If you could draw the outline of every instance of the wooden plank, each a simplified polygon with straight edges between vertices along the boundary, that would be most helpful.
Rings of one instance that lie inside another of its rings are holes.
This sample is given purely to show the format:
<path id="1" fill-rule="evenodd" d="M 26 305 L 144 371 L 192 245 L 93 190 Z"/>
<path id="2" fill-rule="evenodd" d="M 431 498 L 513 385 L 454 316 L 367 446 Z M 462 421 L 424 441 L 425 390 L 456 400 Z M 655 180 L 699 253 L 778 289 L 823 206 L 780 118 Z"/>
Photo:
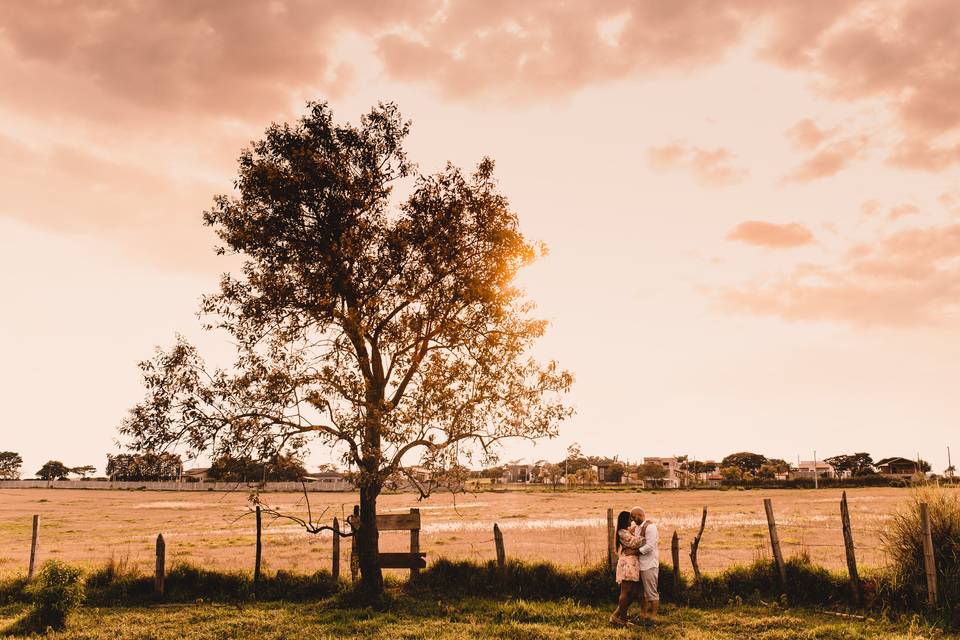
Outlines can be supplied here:
<path id="1" fill-rule="evenodd" d="M 420 531 L 419 527 L 410 530 L 410 553 L 419 555 L 420 551 Z M 418 524 L 420 520 L 420 514 L 419 509 L 411 508 L 410 511 L 410 515 L 416 517 Z M 411 581 L 419 574 L 419 567 L 411 567 L 410 574 Z"/>
<path id="2" fill-rule="evenodd" d="M 840 506 L 842 526 L 846 558 L 851 588 L 853 602 L 857 606 L 862 606 L 863 602 L 863 588 L 858 573 L 855 551 L 846 492 L 843 491 Z"/>
<path id="3" fill-rule="evenodd" d="M 381 531 L 396 530 L 409 530 L 421 528 L 421 520 L 419 510 L 411 510 L 410 514 L 393 514 L 377 515 L 377 529 Z"/>
<path id="4" fill-rule="evenodd" d="M 928 596 L 928 604 L 933 607 L 937 602 L 937 580 L 935 560 L 930 521 L 928 503 L 920 503 L 921 532 Z"/>
<path id="5" fill-rule="evenodd" d="M 426 568 L 426 563 L 425 559 L 426 553 L 422 552 L 415 554 L 403 552 L 393 552 L 385 553 L 381 552 L 379 556 L 381 568 L 388 569 L 403 569 Z"/>
<path id="6" fill-rule="evenodd" d="M 33 515 L 32 522 L 32 537 L 28 573 L 28 581 L 33 579 L 35 571 L 38 544 L 39 526 L 39 515 Z"/>
<path id="7" fill-rule="evenodd" d="M 787 585 L 785 564 L 782 554 L 773 511 L 772 502 L 771 498 L 765 498 L 764 502 L 772 550 L 774 558 L 779 575 L 782 589 L 786 591 Z"/>

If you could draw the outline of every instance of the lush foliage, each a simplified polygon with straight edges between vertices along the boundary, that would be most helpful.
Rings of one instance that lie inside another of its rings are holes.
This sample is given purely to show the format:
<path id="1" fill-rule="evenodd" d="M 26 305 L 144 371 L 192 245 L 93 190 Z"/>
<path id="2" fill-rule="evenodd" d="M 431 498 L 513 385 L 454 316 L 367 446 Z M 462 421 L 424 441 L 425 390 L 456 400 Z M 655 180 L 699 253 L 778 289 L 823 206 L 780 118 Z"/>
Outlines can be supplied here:
<path id="1" fill-rule="evenodd" d="M 541 252 L 520 233 L 518 218 L 497 188 L 492 160 L 484 159 L 470 176 L 450 164 L 434 175 L 420 175 L 402 148 L 410 127 L 393 104 L 380 105 L 362 118 L 359 126 L 335 123 L 327 104 L 310 104 L 308 113 L 294 125 L 275 125 L 241 154 L 236 185 L 239 197 L 220 196 L 203 218 L 224 243 L 220 250 L 244 257 L 241 274 L 225 274 L 218 292 L 203 299 L 205 327 L 227 331 L 238 352 L 231 369 L 208 367 L 193 346 L 181 339 L 169 350 L 142 364 L 147 397 L 131 410 L 120 429 L 137 451 L 160 451 L 180 443 L 197 452 L 267 460 L 281 453 L 295 453 L 312 443 L 333 447 L 355 468 L 361 509 L 355 525 L 360 569 L 373 594 L 383 592 L 375 518 L 377 498 L 388 480 L 416 465 L 440 474 L 460 469 L 476 455 L 486 458 L 500 439 L 550 437 L 570 411 L 560 400 L 573 378 L 552 362 L 542 365 L 528 354 L 547 324 L 531 316 L 532 306 L 512 281 Z M 391 201 L 393 187 L 405 181 L 410 190 L 404 202 Z M 415 486 L 421 486 L 412 472 L 406 475 Z"/>
<path id="2" fill-rule="evenodd" d="M 27 595 L 31 598 L 32 605 L 26 620 L 28 625 L 39 630 L 65 628 L 69 615 L 81 606 L 84 600 L 85 594 L 84 581 L 80 569 L 52 559 L 45 563 L 32 582 L 27 588 Z"/>
<path id="3" fill-rule="evenodd" d="M 954 626 L 960 626 L 960 490 L 927 486 L 914 489 L 907 509 L 898 513 L 884 535 L 884 546 L 892 568 L 889 596 L 901 601 L 903 607 L 922 608 L 927 599 L 927 591 L 921 528 L 920 505 L 927 503 L 928 507 L 937 575 L 939 605 L 946 616 Z"/>
<path id="4" fill-rule="evenodd" d="M 293 456 L 279 454 L 267 460 L 261 461 L 249 456 L 235 457 L 227 455 L 216 458 L 207 473 L 208 477 L 213 480 L 227 482 L 283 482 L 296 481 L 308 474 L 300 459 Z"/>
<path id="5" fill-rule="evenodd" d="M 10 451 L 2 451 L 0 454 L 0 479 L 19 479 L 21 474 L 21 469 L 23 462 L 21 457 L 18 453 Z"/>
<path id="6" fill-rule="evenodd" d="M 181 475 L 183 468 L 182 461 L 179 455 L 168 452 L 148 452 L 141 454 L 129 454 L 107 455 L 106 473 L 111 479 L 121 481 L 159 481 L 176 479 Z"/>
<path id="7" fill-rule="evenodd" d="M 43 480 L 59 480 L 66 479 L 72 470 L 60 461 L 54 460 L 49 460 L 36 473 L 37 477 Z"/>

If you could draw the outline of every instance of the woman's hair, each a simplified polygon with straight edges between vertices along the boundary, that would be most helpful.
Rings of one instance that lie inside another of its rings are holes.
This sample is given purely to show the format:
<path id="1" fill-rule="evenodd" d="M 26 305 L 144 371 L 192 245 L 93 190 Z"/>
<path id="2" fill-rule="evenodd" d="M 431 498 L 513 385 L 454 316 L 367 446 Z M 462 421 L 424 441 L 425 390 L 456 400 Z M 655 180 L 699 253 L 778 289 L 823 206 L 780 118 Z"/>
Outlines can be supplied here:
<path id="1" fill-rule="evenodd" d="M 616 537 L 616 546 L 618 550 L 621 546 L 619 532 L 624 529 L 629 529 L 631 520 L 630 512 L 626 511 L 621 511 L 618 515 L 617 519 L 616 532 L 615 539 Z"/>

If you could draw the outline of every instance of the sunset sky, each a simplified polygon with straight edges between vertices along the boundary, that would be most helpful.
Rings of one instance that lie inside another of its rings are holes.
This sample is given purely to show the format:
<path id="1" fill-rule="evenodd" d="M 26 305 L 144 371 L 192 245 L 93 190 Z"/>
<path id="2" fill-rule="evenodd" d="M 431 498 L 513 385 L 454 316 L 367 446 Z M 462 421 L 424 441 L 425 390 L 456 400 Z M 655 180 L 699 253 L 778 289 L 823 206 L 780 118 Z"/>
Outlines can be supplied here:
<path id="1" fill-rule="evenodd" d="M 202 335 L 195 315 L 199 300 L 235 262 L 216 257 L 200 216 L 215 194 L 230 192 L 238 151 L 273 121 L 294 120 L 309 100 L 329 100 L 338 119 L 356 122 L 377 101 L 395 101 L 414 124 L 407 149 L 422 171 L 438 170 L 448 160 L 469 169 L 488 154 L 529 238 L 546 242 L 551 253 L 524 273 L 523 284 L 552 326 L 536 351 L 575 372 L 574 416 L 555 441 L 507 446 L 503 458 L 559 458 L 570 443 L 579 442 L 585 452 L 629 458 L 685 453 L 702 460 L 745 449 L 792 461 L 855 451 L 926 458 L 942 472 L 948 444 L 960 456 L 960 3 L 954 0 L 877 1 L 815 0 L 476 1 L 72 2 L 0 0 L 0 271 L 3 416 L 0 449 L 22 453 L 26 478 L 50 458 L 103 468 L 126 410 L 143 395 L 136 363 L 181 332 L 212 354 L 226 353 L 222 336 Z M 328 451 L 317 448 L 310 463 L 330 462 Z"/>

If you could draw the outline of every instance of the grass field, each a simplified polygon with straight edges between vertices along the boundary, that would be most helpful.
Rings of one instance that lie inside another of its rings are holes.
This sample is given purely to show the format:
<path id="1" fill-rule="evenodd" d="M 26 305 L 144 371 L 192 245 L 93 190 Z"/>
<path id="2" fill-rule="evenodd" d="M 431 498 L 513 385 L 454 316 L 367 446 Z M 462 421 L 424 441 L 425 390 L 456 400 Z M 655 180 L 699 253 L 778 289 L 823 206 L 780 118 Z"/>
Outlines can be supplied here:
<path id="1" fill-rule="evenodd" d="M 498 601 L 475 599 L 449 601 L 401 599 L 386 613 L 335 607 L 330 601 L 307 604 L 263 603 L 243 606 L 204 604 L 127 608 L 82 609 L 63 632 L 47 635 L 48 639 L 105 640 L 109 639 L 142 640 L 233 638 L 365 638 L 441 638 L 445 639 L 498 638 L 533 640 L 544 638 L 581 638 L 585 639 L 640 638 L 709 640 L 735 639 L 768 640 L 807 639 L 829 640 L 954 638 L 945 632 L 915 621 L 851 620 L 802 609 L 781 610 L 774 607 L 739 606 L 719 610 L 664 606 L 660 623 L 653 629 L 613 629 L 605 624 L 612 607 L 587 606 L 573 601 L 548 602 Z M 18 605 L 0 606 L 0 633 L 11 628 L 24 609 Z"/>
<path id="2" fill-rule="evenodd" d="M 486 492 L 456 496 L 440 494 L 420 503 L 412 494 L 384 495 L 380 501 L 380 513 L 398 512 L 420 507 L 424 525 L 420 543 L 429 558 L 486 560 L 493 557 L 492 526 L 495 521 L 503 531 L 508 556 L 528 560 L 544 560 L 563 565 L 583 566 L 595 564 L 606 552 L 606 510 L 644 506 L 661 527 L 661 545 L 666 552 L 674 529 L 680 533 L 683 571 L 690 570 L 686 551 L 699 523 L 702 506 L 710 510 L 700 552 L 701 566 L 708 572 L 770 556 L 762 498 L 772 497 L 786 555 L 806 551 L 815 563 L 835 569 L 845 568 L 839 514 L 839 489 L 808 490 L 734 491 L 557 491 Z M 0 574 L 23 573 L 28 562 L 32 514 L 41 514 L 40 561 L 53 557 L 92 568 L 112 560 L 147 569 L 152 566 L 156 533 L 164 533 L 169 563 L 183 560 L 214 569 L 251 569 L 254 550 L 254 520 L 245 516 L 247 490 L 224 493 L 20 489 L 0 491 Z M 909 492 L 891 488 L 860 488 L 848 492 L 859 562 L 865 567 L 883 564 L 878 536 Z M 266 568 L 310 572 L 330 566 L 331 542 L 330 535 L 310 536 L 294 525 L 279 521 L 265 528 L 263 556 Z M 327 519 L 348 514 L 358 498 L 350 493 L 311 494 L 313 514 L 327 509 Z M 302 516 L 306 511 L 301 494 L 264 494 L 268 503 Z M 406 532 L 384 532 L 381 541 L 381 550 L 404 550 L 409 541 Z M 343 546 L 345 567 L 349 544 Z"/>

